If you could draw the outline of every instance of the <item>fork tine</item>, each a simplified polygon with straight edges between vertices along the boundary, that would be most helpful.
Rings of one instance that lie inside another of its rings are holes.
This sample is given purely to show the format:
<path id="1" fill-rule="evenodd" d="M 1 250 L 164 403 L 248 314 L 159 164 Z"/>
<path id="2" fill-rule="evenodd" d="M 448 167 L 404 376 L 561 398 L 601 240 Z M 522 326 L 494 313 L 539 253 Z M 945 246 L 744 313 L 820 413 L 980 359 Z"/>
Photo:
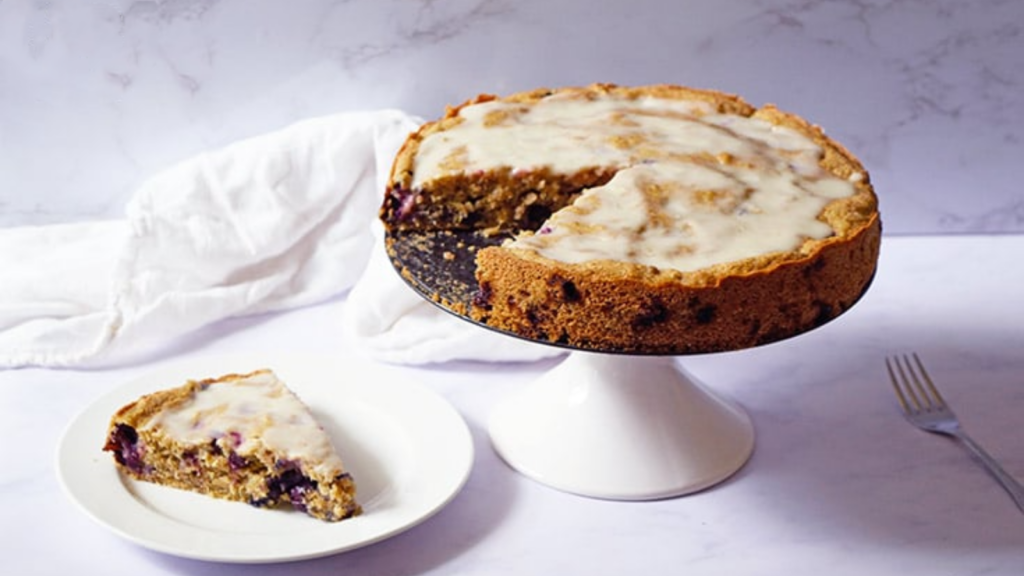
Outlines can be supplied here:
<path id="1" fill-rule="evenodd" d="M 915 390 L 915 383 L 917 379 L 905 357 L 894 357 L 896 372 L 899 376 L 898 380 L 902 391 L 906 395 L 907 401 L 907 410 L 911 412 L 925 410 L 929 408 L 919 395 L 920 390 Z"/>
<path id="2" fill-rule="evenodd" d="M 913 357 L 916 363 L 917 369 L 921 376 L 925 386 L 921 386 L 919 381 L 918 385 L 923 391 L 926 385 L 930 398 L 929 402 L 935 409 L 941 409 L 948 406 L 945 400 L 934 384 L 917 354 L 913 352 Z"/>
<path id="3" fill-rule="evenodd" d="M 910 407 L 907 399 L 900 385 L 900 382 L 897 378 L 896 373 L 893 368 L 892 358 L 886 357 L 885 361 L 887 370 L 889 374 L 891 382 L 901 408 L 906 413 L 910 411 Z"/>
<path id="4" fill-rule="evenodd" d="M 917 353 L 909 355 L 896 356 L 892 360 L 896 370 L 890 364 L 890 359 L 886 359 L 888 369 L 901 404 L 905 411 L 931 411 L 947 409 L 947 404 L 930 377 Z"/>
<path id="5" fill-rule="evenodd" d="M 901 363 L 898 361 L 902 374 L 905 367 L 904 381 L 906 386 L 913 396 L 918 409 L 927 411 L 932 409 L 933 405 L 927 389 L 923 386 L 922 382 L 910 361 L 909 356 L 903 354 Z"/>

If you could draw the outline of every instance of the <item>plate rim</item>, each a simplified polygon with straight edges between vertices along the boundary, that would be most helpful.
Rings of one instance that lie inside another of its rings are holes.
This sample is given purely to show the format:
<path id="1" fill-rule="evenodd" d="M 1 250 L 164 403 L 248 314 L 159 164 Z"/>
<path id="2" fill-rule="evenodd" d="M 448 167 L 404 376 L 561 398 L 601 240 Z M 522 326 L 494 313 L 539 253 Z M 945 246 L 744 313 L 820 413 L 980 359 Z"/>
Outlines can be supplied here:
<path id="1" fill-rule="evenodd" d="M 374 513 L 371 509 L 359 516 L 332 524 L 308 517 L 310 529 L 298 535 L 319 534 L 329 542 L 302 543 L 290 546 L 267 546 L 257 534 L 239 534 L 185 524 L 163 515 L 135 497 L 124 483 L 146 484 L 125 478 L 100 448 L 109 419 L 118 408 L 146 393 L 173 386 L 174 378 L 200 378 L 215 373 L 244 372 L 248 366 L 269 367 L 279 371 L 302 364 L 305 368 L 346 369 L 341 358 L 320 354 L 222 354 L 172 362 L 131 377 L 95 397 L 69 421 L 62 432 L 55 451 L 55 474 L 63 492 L 85 515 L 119 536 L 148 549 L 179 557 L 200 560 L 249 564 L 298 561 L 343 553 L 385 540 L 411 529 L 435 515 L 451 502 L 468 482 L 475 460 L 473 438 L 466 420 L 445 397 L 422 383 L 386 377 L 369 382 L 348 379 L 341 384 L 347 391 L 363 392 L 362 401 L 386 411 L 414 401 L 422 418 L 413 422 L 402 422 L 406 438 L 416 439 L 418 428 L 444 435 L 444 440 L 433 453 L 415 450 L 415 473 L 399 475 L 407 478 L 391 478 L 384 491 L 402 493 L 402 482 L 412 480 L 421 483 L 424 478 L 437 480 L 433 491 L 412 491 L 414 500 L 399 498 L 395 507 Z M 172 531 L 197 531 L 208 537 L 201 549 L 189 549 L 169 538 L 160 538 L 156 524 Z M 202 505 L 218 506 L 239 504 L 191 494 Z M 127 503 L 133 514 L 108 509 L 112 506 Z M 85 440 L 96 449 L 90 452 L 77 449 Z M 332 414 L 322 406 L 310 406 L 316 413 Z M 283 378 L 303 398 L 302 388 Z M 456 464 L 439 470 L 433 463 Z M 141 535 L 138 528 L 140 520 L 147 522 Z M 229 543 L 225 550 L 215 547 Z M 158 486 L 156 490 L 176 490 Z M 247 543 L 255 547 L 246 552 Z"/>

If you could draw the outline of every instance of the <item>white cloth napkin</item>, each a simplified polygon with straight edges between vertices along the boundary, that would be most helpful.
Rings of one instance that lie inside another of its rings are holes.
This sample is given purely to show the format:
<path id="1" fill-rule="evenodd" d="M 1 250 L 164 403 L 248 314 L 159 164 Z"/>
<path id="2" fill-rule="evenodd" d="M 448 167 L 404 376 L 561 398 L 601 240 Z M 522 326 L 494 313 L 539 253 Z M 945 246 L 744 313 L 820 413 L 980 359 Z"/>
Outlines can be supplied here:
<path id="1" fill-rule="evenodd" d="M 383 361 L 414 364 L 463 360 L 506 361 L 532 360 L 556 354 L 557 350 L 493 334 L 442 312 L 409 289 L 391 267 L 381 245 L 376 216 L 394 153 L 419 121 L 398 111 L 349 112 L 305 121 L 276 132 L 243 141 L 198 156 L 153 177 L 139 188 L 127 206 L 126 219 L 0 230 L 0 367 L 46 366 L 51 367 L 113 365 L 154 350 L 172 340 L 221 319 L 314 304 L 351 289 L 343 318 L 346 342 Z"/>

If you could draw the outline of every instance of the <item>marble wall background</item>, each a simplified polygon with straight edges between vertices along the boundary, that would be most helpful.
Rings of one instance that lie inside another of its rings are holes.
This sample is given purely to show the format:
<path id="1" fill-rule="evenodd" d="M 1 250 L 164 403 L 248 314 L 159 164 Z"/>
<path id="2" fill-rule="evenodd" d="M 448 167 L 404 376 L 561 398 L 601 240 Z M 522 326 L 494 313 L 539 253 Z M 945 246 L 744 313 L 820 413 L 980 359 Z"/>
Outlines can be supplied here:
<path id="1" fill-rule="evenodd" d="M 1024 155 L 1024 2 L 1017 0 L 597 0 L 313 0 L 286 2 L 231 0 L 0 0 L 0 227 L 117 217 L 136 186 L 150 175 L 200 151 L 311 117 L 343 110 L 395 107 L 426 117 L 473 94 L 605 81 L 627 84 L 670 82 L 737 92 L 756 104 L 771 102 L 815 120 L 860 156 L 873 174 L 888 234 L 1024 231 L 1024 190 L 1017 177 Z"/>

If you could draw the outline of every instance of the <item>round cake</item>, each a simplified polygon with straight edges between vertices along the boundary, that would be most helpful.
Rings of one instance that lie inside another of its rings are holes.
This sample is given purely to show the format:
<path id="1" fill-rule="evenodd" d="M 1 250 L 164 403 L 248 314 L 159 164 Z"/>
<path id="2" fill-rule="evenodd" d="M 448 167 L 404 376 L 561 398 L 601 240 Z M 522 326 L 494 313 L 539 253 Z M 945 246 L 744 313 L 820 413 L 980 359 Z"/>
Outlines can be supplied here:
<path id="1" fill-rule="evenodd" d="M 733 94 L 668 85 L 633 87 L 598 85 L 537 90 L 500 97 L 484 94 L 457 106 L 410 135 L 395 159 L 381 214 L 392 256 L 396 244 L 418 235 L 455 234 L 483 239 L 474 261 L 476 292 L 469 302 L 439 301 L 446 306 L 500 331 L 576 348 L 642 354 L 686 354 L 739 349 L 786 338 L 821 325 L 853 306 L 868 287 L 876 269 L 881 233 L 877 202 L 867 171 L 851 153 L 803 118 L 768 105 L 756 108 Z"/>

